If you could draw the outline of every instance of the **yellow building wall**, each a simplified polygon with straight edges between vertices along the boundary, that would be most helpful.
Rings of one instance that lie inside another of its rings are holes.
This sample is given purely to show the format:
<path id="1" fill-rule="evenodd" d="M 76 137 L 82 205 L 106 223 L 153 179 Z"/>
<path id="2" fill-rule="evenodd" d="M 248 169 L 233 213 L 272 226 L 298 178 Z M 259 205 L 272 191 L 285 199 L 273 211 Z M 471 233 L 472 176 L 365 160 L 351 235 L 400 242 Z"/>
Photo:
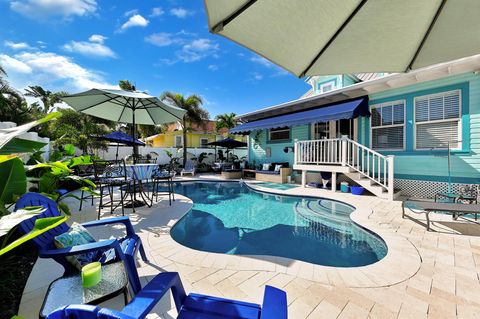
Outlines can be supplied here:
<path id="1" fill-rule="evenodd" d="M 171 132 L 160 134 L 153 138 L 149 143 L 153 147 L 175 147 L 175 136 L 183 136 L 182 131 L 174 131 L 176 132 Z M 213 133 L 209 134 L 201 134 L 188 132 L 187 135 L 187 147 L 192 147 L 196 148 L 201 147 L 201 138 L 207 138 L 209 143 L 215 141 L 218 135 Z M 240 141 L 245 141 L 245 136 L 235 135 L 233 138 Z"/>

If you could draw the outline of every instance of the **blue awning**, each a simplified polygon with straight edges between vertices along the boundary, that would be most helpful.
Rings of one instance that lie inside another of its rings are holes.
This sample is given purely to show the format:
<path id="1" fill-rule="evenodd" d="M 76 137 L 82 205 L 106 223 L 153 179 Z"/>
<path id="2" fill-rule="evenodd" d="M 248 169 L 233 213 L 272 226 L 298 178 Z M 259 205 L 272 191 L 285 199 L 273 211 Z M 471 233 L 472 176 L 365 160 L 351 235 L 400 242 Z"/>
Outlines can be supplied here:
<path id="1" fill-rule="evenodd" d="M 362 98 L 314 109 L 268 118 L 245 123 L 237 126 L 230 130 L 231 133 L 248 133 L 255 130 L 268 129 L 284 127 L 288 127 L 313 123 L 325 122 L 333 120 L 350 119 L 362 116 L 370 116 L 367 98 Z"/>

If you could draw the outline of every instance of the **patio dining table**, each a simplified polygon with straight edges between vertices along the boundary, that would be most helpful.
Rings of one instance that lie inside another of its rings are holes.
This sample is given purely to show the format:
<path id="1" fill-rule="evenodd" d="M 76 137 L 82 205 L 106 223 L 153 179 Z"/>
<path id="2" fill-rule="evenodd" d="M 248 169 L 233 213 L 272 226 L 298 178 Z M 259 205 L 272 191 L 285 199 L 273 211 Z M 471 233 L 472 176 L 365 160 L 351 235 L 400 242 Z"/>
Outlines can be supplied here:
<path id="1" fill-rule="evenodd" d="M 126 164 L 125 167 L 128 178 L 129 177 L 135 180 L 143 181 L 147 181 L 151 179 L 154 173 L 158 167 L 158 164 Z"/>
<path id="2" fill-rule="evenodd" d="M 148 183 L 149 179 L 150 181 L 158 167 L 158 164 L 126 164 L 125 168 L 127 176 L 133 180 L 135 193 L 134 194 L 135 197 L 134 202 L 135 207 L 147 205 L 150 207 L 148 196 L 145 191 L 144 186 L 144 182 Z M 141 196 L 141 200 L 138 199 L 136 195 L 137 193 Z"/>

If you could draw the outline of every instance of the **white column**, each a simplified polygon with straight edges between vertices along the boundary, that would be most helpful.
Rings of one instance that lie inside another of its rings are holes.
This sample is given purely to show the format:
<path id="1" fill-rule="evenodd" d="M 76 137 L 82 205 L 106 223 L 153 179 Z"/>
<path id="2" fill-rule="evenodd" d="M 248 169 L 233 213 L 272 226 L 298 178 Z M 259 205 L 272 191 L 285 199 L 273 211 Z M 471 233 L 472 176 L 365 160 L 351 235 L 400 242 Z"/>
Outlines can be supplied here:
<path id="1" fill-rule="evenodd" d="M 306 184 L 306 175 L 307 171 L 306 170 L 302 170 L 302 187 L 305 188 Z"/>
<path id="2" fill-rule="evenodd" d="M 341 141 L 341 164 L 342 166 L 346 166 L 347 162 L 347 136 L 343 135 Z"/>
<path id="3" fill-rule="evenodd" d="M 388 194 L 389 200 L 392 200 L 393 202 L 394 192 L 394 155 L 389 155 L 387 156 L 388 166 Z"/>
<path id="4" fill-rule="evenodd" d="M 332 172 L 331 186 L 331 190 L 334 192 L 336 192 L 337 175 L 337 173 L 336 172 Z"/>
<path id="5" fill-rule="evenodd" d="M 294 165 L 296 165 L 298 161 L 298 155 L 299 157 L 298 150 L 298 139 L 295 139 L 294 142 Z"/>

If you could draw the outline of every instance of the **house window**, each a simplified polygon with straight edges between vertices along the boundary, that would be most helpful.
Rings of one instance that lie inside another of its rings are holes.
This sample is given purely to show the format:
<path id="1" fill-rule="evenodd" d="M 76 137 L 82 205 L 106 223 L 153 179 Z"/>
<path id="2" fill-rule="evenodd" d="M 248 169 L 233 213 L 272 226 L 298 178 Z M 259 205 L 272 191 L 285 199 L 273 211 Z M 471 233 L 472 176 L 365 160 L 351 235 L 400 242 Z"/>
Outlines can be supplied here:
<path id="1" fill-rule="evenodd" d="M 183 137 L 181 136 L 175 136 L 175 147 L 182 147 L 183 145 Z"/>
<path id="2" fill-rule="evenodd" d="M 373 149 L 382 150 L 404 150 L 405 110 L 405 101 L 399 101 L 389 102 L 371 106 L 372 113 L 371 120 L 371 144 Z"/>
<path id="3" fill-rule="evenodd" d="M 333 90 L 334 86 L 334 81 L 329 81 L 331 82 L 324 83 L 320 85 L 319 89 L 319 93 L 325 93 Z"/>
<path id="4" fill-rule="evenodd" d="M 208 138 L 201 138 L 200 141 L 201 147 L 206 147 L 209 145 L 207 145 L 209 141 L 208 142 Z"/>
<path id="5" fill-rule="evenodd" d="M 330 137 L 330 127 L 329 122 L 323 122 L 319 123 L 316 123 L 314 126 L 314 139 L 326 139 Z"/>
<path id="6" fill-rule="evenodd" d="M 461 90 L 455 90 L 431 95 L 417 97 L 414 99 L 415 109 L 415 149 L 444 149 L 449 147 L 453 149 L 461 148 Z"/>
<path id="7" fill-rule="evenodd" d="M 280 128 L 270 129 L 269 132 L 269 141 L 285 141 L 290 139 L 290 128 L 286 127 L 287 128 Z"/>

